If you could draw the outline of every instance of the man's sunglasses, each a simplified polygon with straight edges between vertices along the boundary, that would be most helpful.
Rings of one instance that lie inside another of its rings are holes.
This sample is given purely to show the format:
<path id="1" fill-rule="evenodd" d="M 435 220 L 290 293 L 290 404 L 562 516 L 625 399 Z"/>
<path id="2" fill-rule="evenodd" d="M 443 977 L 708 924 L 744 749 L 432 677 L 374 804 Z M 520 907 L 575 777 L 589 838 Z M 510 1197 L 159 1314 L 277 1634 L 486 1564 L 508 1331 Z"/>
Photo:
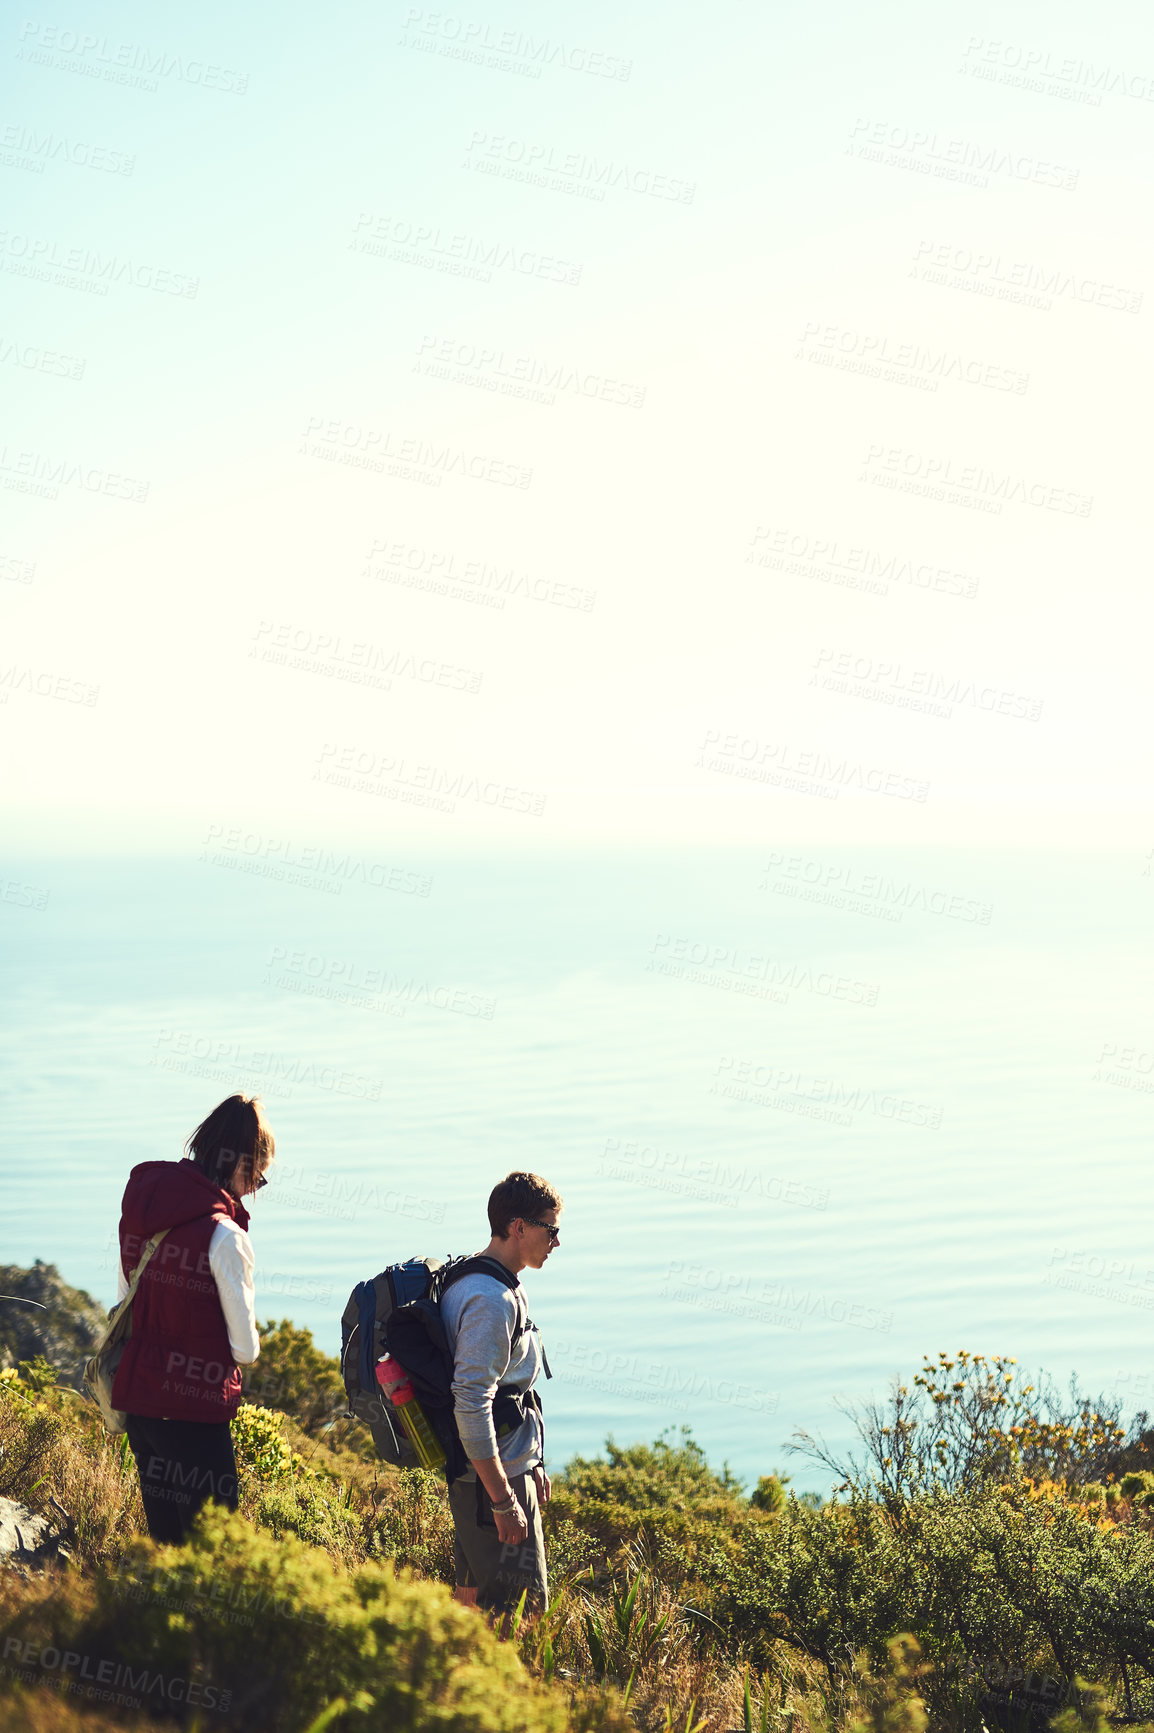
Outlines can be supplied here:
<path id="1" fill-rule="evenodd" d="M 527 1225 L 535 1226 L 546 1229 L 550 1236 L 551 1243 L 556 1244 L 559 1240 L 559 1229 L 554 1225 L 532 1218 L 522 1218 Z"/>

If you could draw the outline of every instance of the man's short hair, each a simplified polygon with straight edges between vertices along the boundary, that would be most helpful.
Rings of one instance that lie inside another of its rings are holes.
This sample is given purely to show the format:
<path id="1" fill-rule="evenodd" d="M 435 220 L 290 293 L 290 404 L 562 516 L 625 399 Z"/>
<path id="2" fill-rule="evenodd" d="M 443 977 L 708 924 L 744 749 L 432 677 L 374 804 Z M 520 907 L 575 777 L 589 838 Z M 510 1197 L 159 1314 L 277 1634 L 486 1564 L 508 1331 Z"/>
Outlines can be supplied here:
<path id="1" fill-rule="evenodd" d="M 558 1191 L 539 1175 L 529 1172 L 517 1171 L 509 1174 L 493 1189 L 488 1201 L 488 1217 L 493 1237 L 506 1238 L 512 1221 L 518 1217 L 531 1218 L 550 1208 L 561 1209 L 563 1201 Z"/>

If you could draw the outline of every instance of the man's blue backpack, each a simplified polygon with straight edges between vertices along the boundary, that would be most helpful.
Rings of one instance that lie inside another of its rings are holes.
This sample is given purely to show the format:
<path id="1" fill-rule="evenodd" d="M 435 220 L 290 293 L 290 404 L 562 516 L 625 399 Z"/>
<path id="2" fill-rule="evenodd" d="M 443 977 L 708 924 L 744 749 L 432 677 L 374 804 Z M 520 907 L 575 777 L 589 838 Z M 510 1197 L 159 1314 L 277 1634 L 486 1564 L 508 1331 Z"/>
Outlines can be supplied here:
<path id="1" fill-rule="evenodd" d="M 440 1300 L 448 1287 L 465 1275 L 483 1273 L 516 1290 L 519 1279 L 495 1259 L 481 1255 L 450 1258 L 416 1258 L 389 1266 L 375 1277 L 356 1285 L 342 1315 L 341 1368 L 350 1414 L 368 1425 L 381 1458 L 402 1467 L 417 1467 L 416 1455 L 375 1377 L 377 1360 L 390 1353 L 409 1375 L 415 1393 L 446 1452 L 446 1477 L 450 1484 L 469 1467 L 454 1420 L 452 1388 L 453 1362 L 440 1313 Z M 526 1402 L 540 1411 L 537 1393 L 506 1390 L 499 1386 L 493 1404 L 494 1426 L 499 1437 L 523 1423 Z M 515 1348 L 529 1320 L 518 1319 L 511 1342 Z"/>

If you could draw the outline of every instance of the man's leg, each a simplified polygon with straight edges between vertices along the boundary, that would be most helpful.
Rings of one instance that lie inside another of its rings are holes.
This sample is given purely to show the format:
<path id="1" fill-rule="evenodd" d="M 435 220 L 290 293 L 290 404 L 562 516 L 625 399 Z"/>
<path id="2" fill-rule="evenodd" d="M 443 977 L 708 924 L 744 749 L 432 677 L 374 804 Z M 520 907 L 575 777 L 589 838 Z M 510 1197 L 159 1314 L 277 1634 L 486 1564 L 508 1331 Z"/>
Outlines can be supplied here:
<path id="1" fill-rule="evenodd" d="M 509 1482 L 529 1522 L 526 1540 L 517 1546 L 500 1542 L 488 1495 L 479 1480 L 457 1480 L 448 1491 L 454 1521 L 458 1601 L 474 1605 L 491 1615 L 512 1613 L 524 1591 L 526 1620 L 536 1616 L 547 1602 L 548 1590 L 540 1512 L 532 1476 L 512 1476 Z"/>
<path id="2" fill-rule="evenodd" d="M 542 1521 L 537 1489 L 532 1473 L 513 1478 L 511 1485 L 527 1518 L 528 1532 L 524 1541 L 519 1544 L 500 1544 L 496 1572 L 488 1585 L 480 1594 L 478 1603 L 504 1615 L 493 1625 L 502 1637 L 509 1634 L 514 1611 L 524 1595 L 522 1626 L 530 1624 L 540 1616 L 548 1602 L 548 1584 Z"/>

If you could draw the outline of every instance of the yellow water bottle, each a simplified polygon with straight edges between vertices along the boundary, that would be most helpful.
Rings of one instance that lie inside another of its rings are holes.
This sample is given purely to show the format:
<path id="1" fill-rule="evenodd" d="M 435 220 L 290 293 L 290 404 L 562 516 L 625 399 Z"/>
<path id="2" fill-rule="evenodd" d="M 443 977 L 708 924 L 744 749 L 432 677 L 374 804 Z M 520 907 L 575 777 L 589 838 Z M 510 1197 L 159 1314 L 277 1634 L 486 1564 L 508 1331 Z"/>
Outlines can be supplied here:
<path id="1" fill-rule="evenodd" d="M 389 1399 L 422 1467 L 435 1471 L 446 1464 L 446 1454 L 416 1396 L 408 1374 L 396 1360 L 387 1354 L 378 1361 L 376 1369 L 377 1380 L 385 1396 Z"/>

